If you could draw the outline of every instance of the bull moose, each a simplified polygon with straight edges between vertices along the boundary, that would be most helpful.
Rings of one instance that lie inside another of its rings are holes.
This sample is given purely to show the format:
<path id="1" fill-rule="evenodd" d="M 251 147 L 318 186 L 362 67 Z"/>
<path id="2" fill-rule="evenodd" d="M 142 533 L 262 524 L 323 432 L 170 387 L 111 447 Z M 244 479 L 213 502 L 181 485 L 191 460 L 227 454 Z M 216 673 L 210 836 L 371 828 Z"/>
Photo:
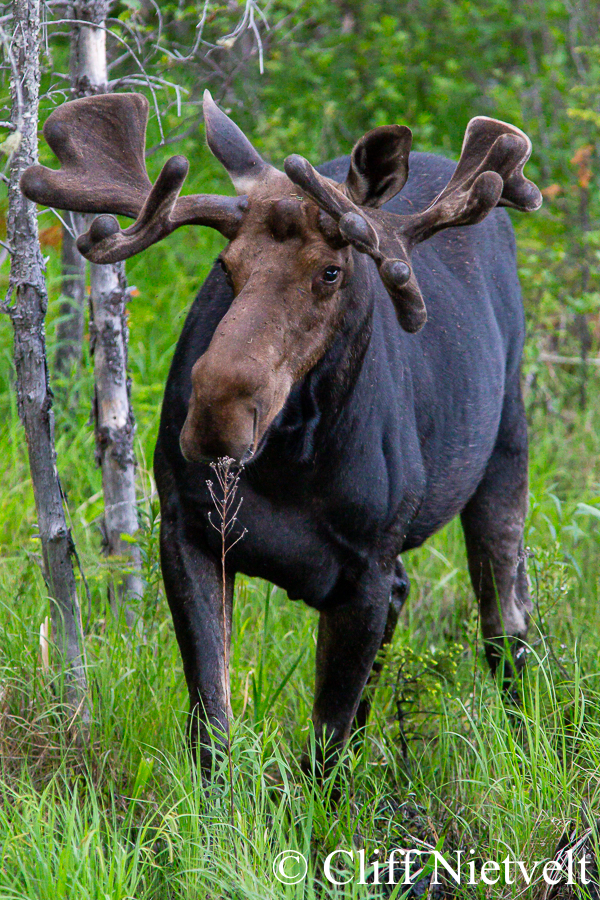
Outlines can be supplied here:
<path id="1" fill-rule="evenodd" d="M 229 240 L 188 313 L 167 380 L 155 460 L 155 476 L 161 498 L 161 569 L 190 693 L 190 737 L 204 767 L 211 764 L 210 734 L 228 734 L 228 662 L 235 573 L 266 578 L 319 611 L 313 726 L 339 748 L 366 718 L 369 702 L 361 697 L 381 645 L 391 638 L 407 581 L 399 555 L 418 546 L 460 512 L 489 665 L 508 682 L 520 665 L 531 610 L 522 541 L 528 482 L 527 430 L 519 383 L 524 324 L 511 221 L 499 205 L 527 211 L 541 206 L 540 190 L 522 175 L 532 144 L 519 128 L 483 116 L 468 124 L 458 165 L 435 155 L 411 152 L 411 130 L 395 125 L 376 128 L 357 141 L 351 154 L 315 169 L 299 155 L 286 158 L 283 172 L 267 163 L 206 92 L 204 110 L 208 146 L 230 175 L 238 196 L 179 195 L 189 167 L 184 156 L 171 157 L 152 186 L 143 161 L 148 102 L 138 94 L 102 95 L 68 102 L 52 113 L 43 131 L 62 168 L 31 167 L 22 178 L 22 191 L 35 201 L 58 208 L 100 215 L 77 241 L 82 254 L 97 264 L 127 259 L 186 223 L 213 227 Z M 209 462 L 225 456 L 241 467 L 239 525 L 248 531 L 227 555 L 226 616 L 222 612 L 220 538 L 210 524 Z M 113 214 L 129 215 L 136 223 L 123 231 Z"/>

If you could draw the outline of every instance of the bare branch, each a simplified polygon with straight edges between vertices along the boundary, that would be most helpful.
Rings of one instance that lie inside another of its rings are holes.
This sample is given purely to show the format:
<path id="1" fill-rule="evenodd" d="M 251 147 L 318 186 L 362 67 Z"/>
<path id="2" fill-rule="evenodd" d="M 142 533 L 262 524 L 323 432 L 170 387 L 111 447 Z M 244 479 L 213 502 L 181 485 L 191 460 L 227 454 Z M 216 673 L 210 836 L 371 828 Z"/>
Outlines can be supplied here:
<path id="1" fill-rule="evenodd" d="M 63 217 L 59 212 L 59 211 L 51 207 L 46 207 L 38 212 L 38 217 L 48 212 L 52 213 L 56 218 L 60 221 L 64 228 L 73 239 L 77 239 L 77 235 L 73 229 L 72 225 L 68 225 L 66 221 Z"/>

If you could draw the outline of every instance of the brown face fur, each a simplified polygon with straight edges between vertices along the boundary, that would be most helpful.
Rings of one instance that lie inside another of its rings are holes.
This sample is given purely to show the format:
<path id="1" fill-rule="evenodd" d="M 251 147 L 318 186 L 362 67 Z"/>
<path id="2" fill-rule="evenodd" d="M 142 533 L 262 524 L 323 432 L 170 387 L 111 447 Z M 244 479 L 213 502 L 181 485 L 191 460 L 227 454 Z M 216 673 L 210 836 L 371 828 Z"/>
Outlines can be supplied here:
<path id="1" fill-rule="evenodd" d="M 285 403 L 291 388 L 323 355 L 334 337 L 341 315 L 341 289 L 351 274 L 352 262 L 350 248 L 334 249 L 326 240 L 318 226 L 319 212 L 317 205 L 303 197 L 285 175 L 271 168 L 265 178 L 248 192 L 248 207 L 239 231 L 220 256 L 236 298 L 217 328 L 208 349 L 192 369 L 192 393 L 179 444 L 186 459 L 198 461 L 228 456 L 238 461 L 247 461 L 256 450 L 265 432 Z M 340 270 L 335 280 L 328 284 L 332 270 Z"/>

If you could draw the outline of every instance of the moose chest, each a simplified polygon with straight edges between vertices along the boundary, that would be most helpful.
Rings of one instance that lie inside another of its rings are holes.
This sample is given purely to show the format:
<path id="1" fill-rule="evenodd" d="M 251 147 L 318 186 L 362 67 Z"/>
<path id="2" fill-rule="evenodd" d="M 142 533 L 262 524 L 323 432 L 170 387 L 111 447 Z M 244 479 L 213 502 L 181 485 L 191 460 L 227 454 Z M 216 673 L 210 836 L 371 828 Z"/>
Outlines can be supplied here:
<path id="1" fill-rule="evenodd" d="M 271 581 L 286 590 L 291 599 L 301 599 L 311 606 L 322 608 L 346 581 L 357 581 L 387 548 L 387 533 L 394 530 L 395 509 L 390 513 L 387 473 L 373 471 L 363 484 L 349 473 L 346 479 L 332 476 L 329 484 L 316 480 L 310 472 L 290 471 L 286 474 L 275 469 L 268 480 L 262 483 L 250 466 L 240 477 L 237 501 L 242 500 L 235 525 L 228 536 L 227 564 L 232 570 Z M 193 516 L 197 538 L 213 556 L 220 556 L 222 545 L 218 526 L 218 513 L 202 481 L 212 474 L 207 466 L 194 480 L 196 488 L 183 499 L 185 518 Z M 396 537 L 392 556 L 398 551 Z"/>

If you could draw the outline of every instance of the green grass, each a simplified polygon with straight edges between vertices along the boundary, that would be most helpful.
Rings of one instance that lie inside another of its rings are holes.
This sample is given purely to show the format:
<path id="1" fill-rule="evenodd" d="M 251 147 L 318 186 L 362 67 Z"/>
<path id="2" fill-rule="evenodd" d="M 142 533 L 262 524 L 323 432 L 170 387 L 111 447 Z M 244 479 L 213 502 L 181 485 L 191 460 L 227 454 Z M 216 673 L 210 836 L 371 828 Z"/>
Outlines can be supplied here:
<path id="1" fill-rule="evenodd" d="M 141 636 L 132 637 L 113 616 L 107 600 L 107 584 L 117 566 L 100 555 L 101 479 L 93 461 L 93 435 L 88 420 L 92 383 L 88 362 L 66 385 L 55 385 L 58 461 L 75 538 L 91 592 L 91 608 L 82 597 L 93 704 L 89 735 L 70 727 L 56 697 L 60 673 L 44 674 L 39 661 L 39 628 L 50 607 L 39 571 L 34 509 L 23 434 L 17 418 L 8 320 L 0 331 L 0 496 L 0 744 L 0 897 L 15 900 L 250 898 L 377 897 L 382 889 L 357 882 L 336 889 L 324 876 L 327 853 L 364 848 L 368 869 L 375 850 L 421 846 L 473 850 L 479 859 L 502 860 L 507 853 L 526 862 L 551 857 L 565 827 L 595 819 L 600 807 L 600 606 L 599 602 L 600 544 L 600 417 L 593 404 L 600 378 L 591 373 L 586 411 L 570 409 L 576 376 L 540 370 L 536 387 L 527 396 L 532 448 L 530 513 L 526 533 L 535 610 L 521 711 L 507 712 L 485 665 L 459 525 L 456 521 L 406 561 L 413 588 L 388 658 L 366 735 L 348 750 L 342 763 L 345 791 L 337 809 L 327 801 L 331 783 L 322 791 L 300 772 L 299 758 L 310 734 L 316 614 L 260 582 L 239 578 L 235 598 L 232 681 L 235 816 L 231 828 L 226 776 L 206 789 L 196 782 L 184 746 L 186 690 L 157 562 L 158 507 L 150 468 L 163 387 L 184 314 L 218 247 L 219 239 L 196 229 L 153 249 L 129 266 L 129 279 L 141 292 L 130 303 L 130 365 L 137 422 L 141 532 L 147 592 L 140 604 Z M 307 859 L 308 875 L 298 886 L 280 884 L 272 873 L 276 857 L 283 850 L 296 850 Z M 48 342 L 52 360 L 57 310 L 55 258 L 51 258 Z M 477 886 L 460 888 L 457 897 L 516 896 L 512 887 L 496 887 L 492 895 Z M 535 327 L 525 357 L 528 372 L 537 366 Z M 520 896 L 539 897 L 539 889 L 519 885 Z M 348 857 L 337 857 L 347 876 Z"/>

